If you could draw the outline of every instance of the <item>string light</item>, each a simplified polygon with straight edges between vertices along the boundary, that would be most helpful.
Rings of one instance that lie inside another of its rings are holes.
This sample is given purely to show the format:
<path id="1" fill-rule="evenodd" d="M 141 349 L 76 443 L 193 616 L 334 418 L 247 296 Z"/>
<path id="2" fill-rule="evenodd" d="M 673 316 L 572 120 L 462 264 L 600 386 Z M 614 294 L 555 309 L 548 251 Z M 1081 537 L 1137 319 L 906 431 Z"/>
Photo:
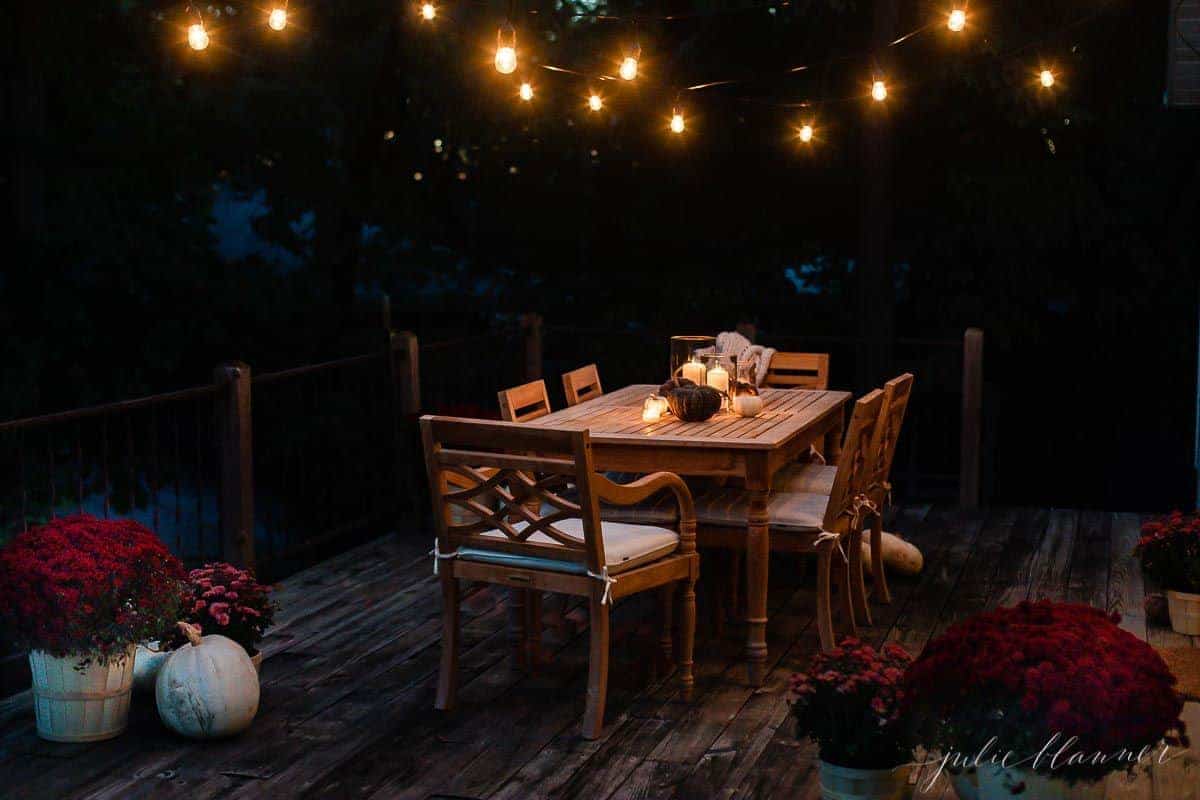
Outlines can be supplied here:
<path id="1" fill-rule="evenodd" d="M 637 77 L 641 52 L 640 44 L 635 44 L 632 50 L 628 51 L 622 61 L 619 68 L 618 73 L 621 78 L 626 81 L 632 81 Z"/>
<path id="2" fill-rule="evenodd" d="M 804 123 L 798 130 L 798 137 L 800 141 L 807 144 L 812 142 L 814 135 L 814 129 L 812 125 L 808 123 Z"/>
<path id="3" fill-rule="evenodd" d="M 188 27 L 188 45 L 194 50 L 199 51 L 205 50 L 209 45 L 209 36 L 202 22 L 197 22 Z"/>
<path id="4" fill-rule="evenodd" d="M 598 112 L 602 110 L 603 106 L 603 101 L 602 97 L 594 92 L 592 92 L 588 99 L 588 107 L 593 112 Z"/>
<path id="5" fill-rule="evenodd" d="M 947 23 L 949 30 L 956 32 L 960 32 L 965 29 L 966 21 L 966 11 L 956 8 L 950 12 Z"/>
<path id="6" fill-rule="evenodd" d="M 515 48 L 516 35 L 515 30 L 508 21 L 498 30 L 497 47 L 494 63 L 497 71 L 502 74 L 510 74 L 514 72 L 517 66 L 517 56 Z"/>
<path id="7" fill-rule="evenodd" d="M 877 102 L 882 102 L 887 98 L 888 92 L 885 82 L 877 78 L 872 84 L 871 93 L 872 98 Z"/>
<path id="8" fill-rule="evenodd" d="M 1050 88 L 1054 86 L 1055 82 L 1055 76 L 1052 70 L 1048 69 L 1041 69 L 1039 76 L 1040 85 L 1044 88 Z"/>
<path id="9" fill-rule="evenodd" d="M 673 111 L 670 123 L 670 130 L 676 134 L 682 134 L 685 129 L 685 122 L 683 114 L 676 108 Z"/>
<path id="10" fill-rule="evenodd" d="M 527 102 L 532 100 L 534 93 L 532 85 L 527 82 L 522 82 L 519 88 L 519 95 L 520 99 Z"/>
<path id="11" fill-rule="evenodd" d="M 268 24 L 270 28 L 276 31 L 282 31 L 286 26 L 288 21 L 288 17 L 286 9 L 280 7 L 276 7 L 270 11 L 268 18 Z"/>
<path id="12" fill-rule="evenodd" d="M 428 21 L 435 19 L 437 12 L 436 6 L 431 2 L 424 2 L 420 8 L 420 13 L 423 20 Z"/>

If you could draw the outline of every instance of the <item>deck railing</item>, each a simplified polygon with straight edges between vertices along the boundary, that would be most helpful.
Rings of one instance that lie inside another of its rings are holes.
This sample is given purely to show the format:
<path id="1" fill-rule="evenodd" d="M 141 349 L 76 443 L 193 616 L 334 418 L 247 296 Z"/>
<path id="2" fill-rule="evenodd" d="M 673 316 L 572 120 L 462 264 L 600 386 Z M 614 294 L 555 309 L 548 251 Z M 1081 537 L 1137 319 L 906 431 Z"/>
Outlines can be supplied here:
<path id="1" fill-rule="evenodd" d="M 660 380 L 667 368 L 667 334 L 648 330 L 619 331 L 543 325 L 540 315 L 527 314 L 473 335 L 423 343 L 411 332 L 392 330 L 387 315 L 379 349 L 346 358 L 256 374 L 248 363 L 232 362 L 216 366 L 211 382 L 172 392 L 0 423 L 0 541 L 39 522 L 76 511 L 136 518 L 158 532 L 165 543 L 189 566 L 217 559 L 253 566 L 270 581 L 380 533 L 422 522 L 428 505 L 416 418 L 421 411 L 495 418 L 499 389 L 597 361 L 607 387 Z M 960 494 L 963 505 L 977 504 L 980 490 L 982 333 L 972 330 L 963 341 L 899 340 L 894 351 L 897 370 L 909 369 L 919 376 L 896 468 L 896 484 L 906 498 Z M 833 353 L 833 386 L 851 389 L 856 341 L 852 339 L 772 336 L 763 343 L 786 349 L 818 349 Z M 0 641 L 0 697 L 26 682 L 23 658 L 6 657 Z M 553 407 L 562 407 L 561 385 L 548 379 Z"/>

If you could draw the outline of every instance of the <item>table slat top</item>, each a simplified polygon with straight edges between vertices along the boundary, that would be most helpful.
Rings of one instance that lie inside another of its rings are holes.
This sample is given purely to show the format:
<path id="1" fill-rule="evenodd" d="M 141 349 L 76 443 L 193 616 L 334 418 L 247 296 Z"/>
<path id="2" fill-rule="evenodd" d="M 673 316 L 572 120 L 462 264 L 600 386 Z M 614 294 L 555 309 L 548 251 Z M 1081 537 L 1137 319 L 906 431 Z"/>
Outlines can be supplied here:
<path id="1" fill-rule="evenodd" d="M 658 423 L 646 423 L 641 420 L 642 407 L 646 398 L 657 390 L 656 385 L 632 385 L 538 419 L 531 423 L 539 426 L 563 429 L 588 429 L 593 442 L 614 444 L 651 445 L 666 444 L 689 447 L 769 449 L 781 446 L 793 437 L 839 410 L 852 397 L 848 392 L 784 389 L 761 389 L 765 407 L 757 417 L 746 418 L 722 411 L 705 422 L 683 422 L 668 414 Z"/>

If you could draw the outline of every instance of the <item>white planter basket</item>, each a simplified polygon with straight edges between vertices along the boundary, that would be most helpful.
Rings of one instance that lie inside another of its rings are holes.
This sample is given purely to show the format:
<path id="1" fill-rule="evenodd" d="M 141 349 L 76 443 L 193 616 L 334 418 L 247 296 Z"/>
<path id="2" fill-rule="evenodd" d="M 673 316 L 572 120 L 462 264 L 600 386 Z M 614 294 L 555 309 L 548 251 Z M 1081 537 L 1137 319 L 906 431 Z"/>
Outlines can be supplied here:
<path id="1" fill-rule="evenodd" d="M 897 800 L 911 796 L 911 789 L 907 782 L 907 770 L 901 767 L 892 769 L 876 770 L 846 768 L 820 761 L 819 770 L 821 796 L 823 800 Z"/>
<path id="2" fill-rule="evenodd" d="M 1103 800 L 1106 786 L 1103 781 L 1070 785 L 1064 780 L 1014 768 L 1007 769 L 993 765 L 982 765 L 978 768 L 979 800 Z"/>
<path id="3" fill-rule="evenodd" d="M 1200 635 L 1200 594 L 1194 594 L 1168 590 L 1166 594 L 1171 625 L 1173 630 L 1178 633 L 1188 635 Z"/>
<path id="4" fill-rule="evenodd" d="M 104 665 L 93 663 L 83 669 L 75 669 L 81 659 L 74 657 L 59 658 L 42 651 L 31 651 L 29 655 L 37 730 L 39 736 L 48 740 L 62 742 L 88 742 L 113 738 L 126 730 L 133 677 L 135 648 L 131 644 L 125 655 Z"/>

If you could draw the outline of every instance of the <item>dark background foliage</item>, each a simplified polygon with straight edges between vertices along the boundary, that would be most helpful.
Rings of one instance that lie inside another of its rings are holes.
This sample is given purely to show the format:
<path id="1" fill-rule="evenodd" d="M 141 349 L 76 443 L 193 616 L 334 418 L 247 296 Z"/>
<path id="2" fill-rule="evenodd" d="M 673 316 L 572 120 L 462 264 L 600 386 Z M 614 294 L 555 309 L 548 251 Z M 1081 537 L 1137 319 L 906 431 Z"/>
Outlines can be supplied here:
<path id="1" fill-rule="evenodd" d="M 183 3 L 44 4 L 21 0 L 11 16 L 5 116 L 10 155 L 5 179 L 16 231 L 0 281 L 0 417 L 10 418 L 204 381 L 216 362 L 240 358 L 260 368 L 281 367 L 359 351 L 378 340 L 378 295 L 390 294 L 396 323 L 430 338 L 484 324 L 497 315 L 534 309 L 553 322 L 626 330 L 714 332 L 748 319 L 769 335 L 857 336 L 864 306 L 892 308 L 899 337 L 954 338 L 971 324 L 986 330 L 990 500 L 1150 509 L 1192 502 L 1197 309 L 1198 118 L 1163 105 L 1167 4 L 1033 0 L 974 6 L 965 37 L 935 29 L 880 56 L 893 90 L 885 111 L 861 99 L 870 78 L 875 3 L 815 0 L 638 25 L 644 79 L 632 87 L 604 81 L 605 114 L 585 111 L 586 80 L 533 68 L 535 62 L 610 73 L 632 26 L 570 15 L 577 10 L 645 14 L 729 10 L 718 2 L 516 4 L 522 69 L 538 88 L 534 104 L 524 105 L 489 63 L 502 4 L 448 2 L 432 26 L 395 0 L 296 1 L 284 35 L 271 35 L 255 5 L 203 6 L 214 46 L 199 56 L 185 47 Z M 890 264 L 893 280 L 861 284 L 864 130 L 877 123 L 870 115 L 886 114 L 892 138 Z M 257 248 L 229 251 L 231 201 L 254 201 Z M 732 77 L 739 85 L 683 94 L 689 132 L 672 139 L 665 126 L 679 87 Z M 904 0 L 895 28 L 905 33 L 946 12 L 939 4 Z M 1032 77 L 1042 63 L 1053 63 L 1061 79 L 1053 92 L 1037 91 Z M 814 148 L 795 142 L 794 128 L 815 113 L 819 132 Z M 645 341 L 611 351 L 601 369 L 644 355 Z M 862 378 L 835 365 L 835 383 L 856 389 Z M 815 111 L 779 107 L 807 98 Z"/>

